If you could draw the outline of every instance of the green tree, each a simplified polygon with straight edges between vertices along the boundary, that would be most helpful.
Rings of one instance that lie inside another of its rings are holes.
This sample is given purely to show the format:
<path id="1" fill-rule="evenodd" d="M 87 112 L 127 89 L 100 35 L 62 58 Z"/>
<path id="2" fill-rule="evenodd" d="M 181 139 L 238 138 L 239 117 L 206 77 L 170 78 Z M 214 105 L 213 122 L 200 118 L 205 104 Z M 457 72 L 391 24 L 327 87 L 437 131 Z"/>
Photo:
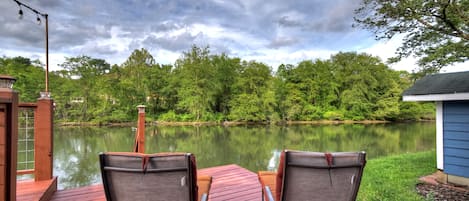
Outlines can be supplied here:
<path id="1" fill-rule="evenodd" d="M 331 57 L 332 64 L 334 65 L 334 71 L 336 79 L 339 84 L 338 93 L 339 100 L 338 103 L 341 110 L 345 111 L 345 117 L 349 119 L 357 120 L 372 119 L 372 114 L 376 108 L 376 103 L 389 87 L 387 87 L 388 83 L 382 82 L 387 76 L 387 72 L 391 70 L 382 63 L 380 59 L 363 53 L 359 54 L 352 52 L 348 52 L 346 53 L 339 53 Z"/>
<path id="2" fill-rule="evenodd" d="M 397 49 L 397 56 L 389 61 L 396 62 L 402 58 L 414 55 L 420 58 L 418 63 L 426 72 L 437 72 L 443 67 L 454 63 L 467 61 L 469 57 L 469 1 L 465 0 L 439 0 L 435 1 L 421 0 L 364 0 L 360 8 L 355 11 L 356 15 L 355 20 L 358 24 L 366 29 L 371 30 L 375 33 L 378 39 L 389 39 L 397 35 L 405 34 L 402 46 Z"/>
<path id="3" fill-rule="evenodd" d="M 79 121 L 89 121 L 96 117 L 104 114 L 92 114 L 100 108 L 100 102 L 104 98 L 102 95 L 101 86 L 106 83 L 101 82 L 101 77 L 109 72 L 110 66 L 105 60 L 101 59 L 92 58 L 88 56 L 80 56 L 76 57 L 66 58 L 66 61 L 59 65 L 68 72 L 63 74 L 64 75 L 68 76 L 74 84 L 75 90 L 68 95 L 69 100 L 63 100 L 65 104 L 70 104 L 71 108 L 65 108 L 75 112 Z"/>
<path id="4" fill-rule="evenodd" d="M 273 88 L 271 70 L 267 65 L 253 61 L 249 62 L 242 62 L 240 71 L 235 83 L 233 91 L 234 93 L 232 100 L 230 102 L 230 119 L 234 120 L 251 121 L 264 121 L 271 120 L 274 114 L 275 100 L 275 95 L 273 92 Z"/>
<path id="5" fill-rule="evenodd" d="M 39 61 L 32 61 L 28 58 L 22 57 L 16 57 L 10 58 L 2 57 L 0 60 L 0 74 L 3 74 L 12 76 L 17 80 L 13 86 L 16 91 L 20 92 L 19 97 L 21 102 L 32 102 L 36 101 L 39 96 L 39 92 L 44 91 L 45 86 L 44 77 L 45 72 L 42 65 Z"/>
<path id="6" fill-rule="evenodd" d="M 294 66 L 290 64 L 284 65 L 286 64 L 281 64 L 277 69 L 277 71 L 275 75 L 275 77 L 273 77 L 273 85 L 275 93 L 276 111 L 278 114 L 280 119 L 282 120 L 286 120 L 288 119 L 287 115 L 289 107 L 286 100 L 289 96 L 290 91 L 287 87 L 287 80 L 289 77 Z"/>
<path id="7" fill-rule="evenodd" d="M 154 115 L 158 115 L 160 113 L 165 112 L 173 108 L 175 104 L 174 97 L 177 92 L 170 85 L 172 77 L 172 65 L 163 65 L 157 64 L 150 69 L 149 76 L 149 86 L 150 98 L 148 103 L 149 105 L 149 109 Z"/>
<path id="8" fill-rule="evenodd" d="M 216 72 L 214 67 L 210 61 L 208 47 L 202 48 L 195 46 L 188 52 L 185 52 L 182 57 L 176 61 L 175 72 L 179 87 L 177 92 L 178 102 L 178 107 L 183 113 L 187 113 L 193 116 L 193 119 L 197 121 L 201 119 L 205 113 L 213 113 L 212 109 L 215 103 L 215 93 L 220 90 L 220 87 L 215 80 L 215 74 Z"/>
<path id="9" fill-rule="evenodd" d="M 221 113 L 224 115 L 228 115 L 230 111 L 229 110 L 229 102 L 232 98 L 233 94 L 233 86 L 239 74 L 238 73 L 241 67 L 240 60 L 239 58 L 230 58 L 224 54 L 220 55 L 213 55 L 211 58 L 211 62 L 215 69 L 215 81 L 218 86 L 213 90 L 218 89 L 215 94 L 216 103 L 215 101 L 213 112 L 214 111 Z"/>

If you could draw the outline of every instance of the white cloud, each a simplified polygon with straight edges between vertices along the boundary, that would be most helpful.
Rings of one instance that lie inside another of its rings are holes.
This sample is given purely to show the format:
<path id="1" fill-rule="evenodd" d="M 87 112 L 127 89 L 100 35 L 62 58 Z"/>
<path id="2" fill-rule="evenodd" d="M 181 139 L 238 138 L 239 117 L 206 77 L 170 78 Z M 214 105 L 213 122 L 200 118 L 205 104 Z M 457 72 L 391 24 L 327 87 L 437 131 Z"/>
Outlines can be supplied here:
<path id="1" fill-rule="evenodd" d="M 290 64 L 295 65 L 302 61 L 307 60 L 311 60 L 320 59 L 322 60 L 329 59 L 332 54 L 338 53 L 337 51 L 316 49 L 306 50 L 301 50 L 289 52 L 285 50 L 277 49 L 263 49 L 258 52 L 258 54 L 252 55 L 245 54 L 241 52 L 238 52 L 239 56 L 244 59 L 250 61 L 248 60 L 253 60 L 264 63 L 272 67 L 275 72 L 278 66 L 282 64 Z"/>
<path id="2" fill-rule="evenodd" d="M 76 0 L 71 0 L 58 3 L 47 3 L 32 1 L 31 6 L 50 13 L 49 31 L 50 70 L 59 70 L 57 65 L 64 62 L 66 57 L 73 57 L 84 55 L 104 59 L 111 64 L 121 64 L 128 58 L 134 49 L 144 48 L 151 52 L 158 63 L 171 64 L 194 44 L 201 46 L 209 45 L 213 54 L 224 52 L 233 57 L 239 57 L 244 60 L 254 60 L 268 64 L 275 70 L 281 64 L 296 64 L 302 60 L 329 59 L 331 55 L 343 51 L 366 52 L 379 57 L 384 61 L 393 56 L 394 52 L 402 40 L 398 38 L 387 41 L 374 41 L 372 35 L 365 30 L 352 28 L 353 10 L 359 5 L 357 0 L 333 0 L 329 1 L 311 0 L 298 0 L 294 1 L 274 0 L 268 2 L 256 0 L 223 1 L 219 0 L 205 1 L 188 1 L 182 0 L 129 3 L 125 1 L 91 1 L 84 4 Z M 0 17 L 0 54 L 8 57 L 21 56 L 40 59 L 45 64 L 45 54 L 43 48 L 43 27 L 27 22 L 35 20 L 35 16 L 26 15 L 24 21 L 18 21 L 15 1 L 0 1 L 0 10 L 4 11 L 4 15 Z M 416 68 L 415 58 L 408 58 L 390 66 L 394 69 L 411 71 Z M 453 67 L 444 68 L 441 72 L 468 70 L 467 64 L 458 64 Z"/>
<path id="3" fill-rule="evenodd" d="M 369 47 L 358 50 L 361 52 L 365 52 L 374 56 L 377 56 L 381 58 L 383 62 L 386 62 L 388 58 L 394 57 L 396 49 L 402 44 L 403 35 L 396 37 L 386 41 L 379 41 L 375 43 Z M 392 69 L 397 70 L 404 70 L 410 72 L 414 71 L 418 71 L 419 66 L 417 64 L 417 58 L 410 56 L 411 57 L 404 58 L 399 62 L 389 65 Z M 459 63 L 449 66 L 442 68 L 440 72 L 452 72 L 469 71 L 469 62 L 464 63 Z"/>
<path id="4" fill-rule="evenodd" d="M 15 57 L 19 56 L 29 58 L 32 60 L 39 60 L 45 69 L 46 61 L 46 56 L 45 49 L 43 53 L 35 52 L 28 52 L 17 50 L 0 50 L 0 55 L 3 56 L 11 57 Z M 58 65 L 64 62 L 65 61 L 65 57 L 70 57 L 70 55 L 63 53 L 59 53 L 49 52 L 49 71 L 54 71 L 62 69 Z"/>

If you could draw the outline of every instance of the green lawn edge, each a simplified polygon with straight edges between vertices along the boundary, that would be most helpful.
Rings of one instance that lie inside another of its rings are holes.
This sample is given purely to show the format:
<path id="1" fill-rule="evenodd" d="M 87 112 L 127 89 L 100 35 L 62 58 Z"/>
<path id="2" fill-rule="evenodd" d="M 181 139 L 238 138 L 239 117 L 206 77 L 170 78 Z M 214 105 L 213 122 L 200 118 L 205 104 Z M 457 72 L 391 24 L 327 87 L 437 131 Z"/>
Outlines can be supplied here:
<path id="1" fill-rule="evenodd" d="M 382 201 L 391 200 L 393 201 L 398 200 L 403 201 L 426 200 L 416 192 L 416 184 L 419 183 L 419 178 L 423 176 L 433 174 L 436 170 L 436 154 L 435 149 L 431 151 L 429 151 L 414 153 L 409 153 L 398 155 L 390 156 L 368 160 L 366 165 L 364 171 L 358 195 L 357 200 L 362 201 L 373 201 L 377 200 Z"/>

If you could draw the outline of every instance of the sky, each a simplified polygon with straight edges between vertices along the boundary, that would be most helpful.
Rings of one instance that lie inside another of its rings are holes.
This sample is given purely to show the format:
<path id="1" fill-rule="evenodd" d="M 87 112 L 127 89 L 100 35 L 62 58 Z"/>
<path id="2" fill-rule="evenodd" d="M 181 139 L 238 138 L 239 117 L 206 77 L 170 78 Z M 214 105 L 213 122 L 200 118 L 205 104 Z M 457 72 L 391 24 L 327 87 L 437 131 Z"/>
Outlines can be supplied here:
<path id="1" fill-rule="evenodd" d="M 49 14 L 49 70 L 61 70 L 59 65 L 65 61 L 66 57 L 75 57 L 84 55 L 105 60 L 111 64 L 121 65 L 135 49 L 145 48 L 152 54 L 158 64 L 172 64 L 194 45 L 201 47 L 209 46 L 211 54 L 225 53 L 231 57 L 237 57 L 248 61 L 253 60 L 267 64 L 275 71 L 279 64 L 291 64 L 295 65 L 304 60 L 329 59 L 332 54 L 351 51 L 370 54 L 379 57 L 384 61 L 393 56 L 396 49 L 401 45 L 402 36 L 385 41 L 377 41 L 372 32 L 353 26 L 354 9 L 359 7 L 361 0 L 297 0 L 291 1 L 277 0 L 104 0 L 19 0 L 40 12 Z M 40 25 L 36 21 L 37 16 L 26 8 L 22 9 L 24 14 L 22 20 L 18 17 L 19 7 L 14 0 L 0 0 L 0 56 L 10 57 L 21 56 L 39 60 L 45 65 L 45 19 Z M 396 70 L 406 70 L 410 72 L 417 69 L 415 58 L 411 57 L 389 66 Z M 469 62 L 443 68 L 441 72 L 469 71 Z"/>

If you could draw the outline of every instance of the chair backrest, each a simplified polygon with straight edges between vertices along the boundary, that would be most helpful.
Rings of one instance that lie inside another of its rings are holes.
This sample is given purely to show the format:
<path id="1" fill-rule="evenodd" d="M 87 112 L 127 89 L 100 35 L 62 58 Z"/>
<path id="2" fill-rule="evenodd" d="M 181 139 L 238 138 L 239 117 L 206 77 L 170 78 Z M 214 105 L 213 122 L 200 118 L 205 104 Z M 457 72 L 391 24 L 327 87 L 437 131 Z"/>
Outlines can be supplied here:
<path id="1" fill-rule="evenodd" d="M 286 151 L 282 154 L 281 163 L 282 167 L 279 167 L 279 171 L 283 174 L 281 177 L 282 182 L 281 189 L 281 200 L 319 200 L 323 201 L 330 200 L 338 201 L 345 200 L 355 200 L 358 192 L 363 171 L 366 161 L 365 156 L 365 152 L 349 152 L 327 153 L 312 152 L 292 151 Z"/>
<path id="2" fill-rule="evenodd" d="M 100 154 L 101 173 L 107 201 L 126 201 L 149 200 L 162 201 L 166 200 L 183 201 L 197 201 L 197 192 L 195 158 L 193 154 L 187 153 L 147 154 L 133 153 L 110 152 Z"/>

